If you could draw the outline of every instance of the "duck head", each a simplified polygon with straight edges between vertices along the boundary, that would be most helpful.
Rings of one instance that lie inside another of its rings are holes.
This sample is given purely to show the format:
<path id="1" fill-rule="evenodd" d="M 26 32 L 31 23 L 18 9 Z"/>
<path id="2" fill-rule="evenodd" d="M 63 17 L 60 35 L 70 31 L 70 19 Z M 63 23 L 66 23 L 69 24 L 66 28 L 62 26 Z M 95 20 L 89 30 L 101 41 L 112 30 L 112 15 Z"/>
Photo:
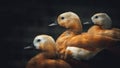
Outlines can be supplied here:
<path id="1" fill-rule="evenodd" d="M 60 14 L 57 19 L 57 23 L 59 26 L 63 27 L 76 32 L 82 32 L 82 25 L 79 17 L 76 13 L 72 12 L 65 12 L 61 14 Z M 52 24 L 54 23 L 50 24 L 50 26 L 53 25 L 57 24 L 55 23 L 56 24 Z"/>
<path id="2" fill-rule="evenodd" d="M 98 13 L 94 14 L 91 18 L 92 22 L 97 25 L 101 26 L 103 29 L 107 29 L 111 28 L 112 24 L 111 18 L 105 13 Z"/>
<path id="3" fill-rule="evenodd" d="M 51 52 L 49 51 L 55 51 L 56 49 L 55 43 L 54 39 L 50 36 L 46 35 L 39 35 L 35 37 L 33 41 L 34 47 L 39 50 Z"/>
<path id="4" fill-rule="evenodd" d="M 54 39 L 50 36 L 46 35 L 39 35 L 35 37 L 33 41 L 33 46 L 31 46 L 31 45 L 24 48 L 25 49 L 29 49 L 34 48 L 42 53 L 44 53 L 44 55 L 51 57 L 56 56 L 57 52 L 55 43 Z"/>

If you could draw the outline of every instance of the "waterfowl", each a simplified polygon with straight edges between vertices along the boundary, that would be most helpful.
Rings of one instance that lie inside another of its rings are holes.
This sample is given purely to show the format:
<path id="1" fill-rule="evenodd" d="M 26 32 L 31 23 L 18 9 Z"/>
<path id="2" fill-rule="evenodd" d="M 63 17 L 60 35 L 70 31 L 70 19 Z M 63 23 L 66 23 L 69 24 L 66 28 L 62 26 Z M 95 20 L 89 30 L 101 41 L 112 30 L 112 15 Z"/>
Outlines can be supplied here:
<path id="1" fill-rule="evenodd" d="M 75 36 L 70 39 L 68 43 L 67 41 L 67 45 L 66 43 L 67 47 L 65 53 L 64 59 L 65 57 L 65 59 L 68 58 L 72 58 L 78 60 L 88 60 L 92 58 L 101 51 L 107 47 L 109 47 L 109 45 L 111 45 L 118 42 L 118 41 L 109 37 L 104 36 L 100 35 L 94 35 L 87 33 L 83 33 L 79 35 L 77 35 Z"/>
<path id="2" fill-rule="evenodd" d="M 41 52 L 28 61 L 26 68 L 71 68 L 71 66 L 69 64 L 62 60 L 57 58 L 56 55 L 57 57 L 56 45 L 54 40 L 51 36 L 47 35 L 39 35 L 37 36 L 36 36 L 33 42 L 35 48 L 41 51 Z"/>
<path id="3" fill-rule="evenodd" d="M 94 24 L 94 26 L 92 26 L 92 27 L 88 29 L 88 33 L 95 34 L 97 34 L 110 37 L 115 39 L 119 39 L 120 41 L 120 29 L 116 28 L 112 28 L 112 21 L 110 17 L 105 13 L 98 13 L 94 14 L 91 18 L 91 19 Z"/>
<path id="4" fill-rule="evenodd" d="M 79 17 L 76 13 L 72 12 L 65 12 L 61 14 L 60 14 L 57 19 L 58 25 L 67 29 L 65 32 L 64 32 L 57 38 L 56 43 L 57 45 L 57 49 L 62 59 L 62 54 L 64 53 L 67 46 L 66 43 L 67 41 L 68 43 L 69 39 L 76 35 L 81 33 L 82 31 L 82 27 L 81 22 Z M 52 24 L 53 26 L 53 23 Z"/>
<path id="5" fill-rule="evenodd" d="M 115 28 L 111 29 L 112 23 L 110 17 L 105 13 L 98 13 L 94 15 L 91 18 L 94 24 L 97 24 L 93 26 L 88 30 L 88 32 L 80 34 L 81 35 L 77 35 L 71 38 L 67 44 L 68 45 L 69 45 L 66 49 L 66 53 L 70 58 L 70 55 L 76 59 L 78 60 L 82 59 L 86 59 L 84 60 L 92 58 L 94 56 L 102 50 L 108 47 L 113 46 L 117 44 L 117 46 L 120 42 L 120 29 Z"/>
<path id="6" fill-rule="evenodd" d="M 94 56 L 99 52 L 105 48 L 107 44 L 108 45 L 112 43 L 110 42 L 115 42 L 112 38 L 108 37 L 104 37 L 101 35 L 95 35 L 85 32 L 86 33 L 82 33 L 82 25 L 79 17 L 76 13 L 72 12 L 66 12 L 64 13 L 63 13 L 59 15 L 57 20 L 59 25 L 66 28 L 67 30 L 60 35 L 57 39 L 56 42 L 58 50 L 59 53 L 61 57 L 66 59 L 67 58 L 71 57 L 77 60 L 81 60 L 82 59 L 86 60 L 89 59 Z"/>

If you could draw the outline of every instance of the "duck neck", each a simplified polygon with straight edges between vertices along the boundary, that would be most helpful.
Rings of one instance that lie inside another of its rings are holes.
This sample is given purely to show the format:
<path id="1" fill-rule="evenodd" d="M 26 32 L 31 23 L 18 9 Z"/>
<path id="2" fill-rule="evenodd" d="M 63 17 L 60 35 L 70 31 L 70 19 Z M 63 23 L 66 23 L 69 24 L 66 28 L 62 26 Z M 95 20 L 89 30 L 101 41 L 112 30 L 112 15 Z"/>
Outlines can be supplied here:
<path id="1" fill-rule="evenodd" d="M 102 26 L 100 27 L 103 29 L 112 29 L 110 27 Z"/>
<path id="2" fill-rule="evenodd" d="M 45 46 L 46 51 L 45 49 L 43 53 L 46 58 L 52 58 L 56 57 L 57 53 L 56 46 L 51 46 L 51 44 L 49 44 L 46 48 Z M 55 45 L 55 44 L 54 43 L 54 45 Z"/>
<path id="3" fill-rule="evenodd" d="M 56 57 L 57 55 L 57 53 L 49 52 L 43 52 L 44 56 L 47 58 L 51 58 L 51 59 Z"/>
<path id="4" fill-rule="evenodd" d="M 75 33 L 82 33 L 82 25 L 80 24 L 74 24 L 74 26 L 68 29 L 71 31 Z"/>

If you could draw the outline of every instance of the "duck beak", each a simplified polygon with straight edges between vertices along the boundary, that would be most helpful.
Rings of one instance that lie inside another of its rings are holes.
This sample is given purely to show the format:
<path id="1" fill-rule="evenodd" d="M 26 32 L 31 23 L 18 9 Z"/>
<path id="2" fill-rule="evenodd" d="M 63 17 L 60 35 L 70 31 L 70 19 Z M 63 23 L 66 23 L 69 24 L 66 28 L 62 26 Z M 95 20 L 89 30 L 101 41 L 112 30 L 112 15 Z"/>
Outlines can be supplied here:
<path id="1" fill-rule="evenodd" d="M 58 24 L 56 20 L 55 22 L 48 25 L 49 26 L 57 26 Z"/>
<path id="2" fill-rule="evenodd" d="M 93 22 L 91 21 L 87 22 L 89 21 L 83 23 L 83 25 L 86 25 L 93 24 Z"/>
<path id="3" fill-rule="evenodd" d="M 35 49 L 34 45 L 31 43 L 27 46 L 23 48 L 26 50 Z"/>
<path id="4" fill-rule="evenodd" d="M 83 22 L 83 25 L 89 25 L 93 24 L 92 20 L 90 19 L 87 20 L 89 21 Z"/>
<path id="5" fill-rule="evenodd" d="M 93 25 L 94 24 L 91 19 L 89 19 L 85 22 L 83 22 L 83 25 Z"/>
<path id="6" fill-rule="evenodd" d="M 85 22 L 82 24 L 86 25 L 87 24 L 91 24 L 91 22 Z"/>

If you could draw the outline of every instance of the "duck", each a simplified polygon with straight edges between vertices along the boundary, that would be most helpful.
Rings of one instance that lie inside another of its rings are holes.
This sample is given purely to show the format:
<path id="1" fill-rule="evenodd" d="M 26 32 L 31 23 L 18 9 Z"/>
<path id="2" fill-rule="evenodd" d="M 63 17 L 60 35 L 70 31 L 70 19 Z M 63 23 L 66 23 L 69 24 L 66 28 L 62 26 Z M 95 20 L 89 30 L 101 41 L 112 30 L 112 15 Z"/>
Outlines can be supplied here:
<path id="1" fill-rule="evenodd" d="M 92 27 L 88 29 L 88 33 L 95 34 L 97 34 L 110 37 L 116 39 L 120 40 L 120 29 L 116 28 L 112 28 L 112 21 L 110 17 L 110 15 L 109 17 L 107 13 L 98 13 L 94 14 L 91 18 L 92 22 L 93 22 L 94 26 L 92 26 Z"/>
<path id="2" fill-rule="evenodd" d="M 81 21 L 79 17 L 76 13 L 69 11 L 70 12 L 65 12 L 59 15 L 57 19 L 57 25 L 58 25 L 67 29 L 66 31 L 65 31 L 57 38 L 56 43 L 57 47 L 56 45 L 57 49 L 57 51 L 58 51 L 61 58 L 63 58 L 63 55 L 67 46 L 66 43 L 67 41 L 68 43 L 69 39 L 76 35 L 80 34 L 82 31 L 82 26 Z M 50 24 L 50 26 L 56 25 L 56 21 L 55 23 Z"/>
<path id="3" fill-rule="evenodd" d="M 67 45 L 71 46 L 72 45 L 77 46 L 77 47 L 68 47 L 66 48 L 67 52 L 65 52 L 69 55 L 71 55 L 72 54 L 74 58 L 76 58 L 78 60 L 81 58 L 86 60 L 87 58 L 87 60 L 91 58 L 104 49 L 108 48 L 106 47 L 116 46 L 114 45 L 119 45 L 120 43 L 120 29 L 116 28 L 112 28 L 112 22 L 110 17 L 105 13 L 98 13 L 94 15 L 91 18 L 92 21 L 95 25 L 88 29 L 89 30 L 85 33 L 83 33 L 74 37 L 70 40 L 69 41 Z M 80 47 L 79 49 L 78 46 L 78 45 L 79 43 Z M 78 40 L 75 39 L 79 39 L 80 40 Z M 76 41 L 75 41 L 73 40 L 77 40 Z M 91 42 L 90 40 L 91 38 Z M 94 44 L 91 44 L 92 43 Z"/>
<path id="4" fill-rule="evenodd" d="M 70 59 L 81 60 L 88 60 L 93 57 L 105 48 L 106 48 L 106 46 L 112 43 L 116 42 L 117 41 L 113 39 L 110 37 L 106 37 L 105 35 L 105 37 L 101 35 L 94 35 L 87 32 L 82 32 L 83 28 L 82 30 L 82 24 L 80 18 L 76 13 L 72 12 L 67 12 L 60 14 L 57 19 L 58 25 L 62 27 L 66 28 L 66 31 L 65 31 L 58 37 L 56 41 L 58 53 L 60 54 L 60 58 L 62 58 L 69 61 Z"/>
<path id="5" fill-rule="evenodd" d="M 100 35 L 94 35 L 87 33 L 83 33 L 79 35 L 77 35 L 75 36 L 70 39 L 68 43 L 67 41 L 67 47 L 65 51 L 64 58 L 64 59 L 68 58 L 72 58 L 76 60 L 89 60 L 93 58 L 95 57 L 93 56 L 95 56 L 100 52 L 106 48 L 111 46 L 109 45 L 112 45 L 119 42 L 117 41 L 119 40 L 113 39 L 113 38 Z"/>
<path id="6" fill-rule="evenodd" d="M 34 47 L 36 49 L 40 51 L 41 52 L 29 60 L 26 66 L 26 68 L 71 68 L 71 66 L 66 62 L 65 61 L 58 58 L 57 57 L 56 45 L 55 41 L 51 36 L 43 34 L 44 35 L 39 35 L 35 37 L 33 41 Z M 30 48 L 29 46 L 28 48 Z"/>

